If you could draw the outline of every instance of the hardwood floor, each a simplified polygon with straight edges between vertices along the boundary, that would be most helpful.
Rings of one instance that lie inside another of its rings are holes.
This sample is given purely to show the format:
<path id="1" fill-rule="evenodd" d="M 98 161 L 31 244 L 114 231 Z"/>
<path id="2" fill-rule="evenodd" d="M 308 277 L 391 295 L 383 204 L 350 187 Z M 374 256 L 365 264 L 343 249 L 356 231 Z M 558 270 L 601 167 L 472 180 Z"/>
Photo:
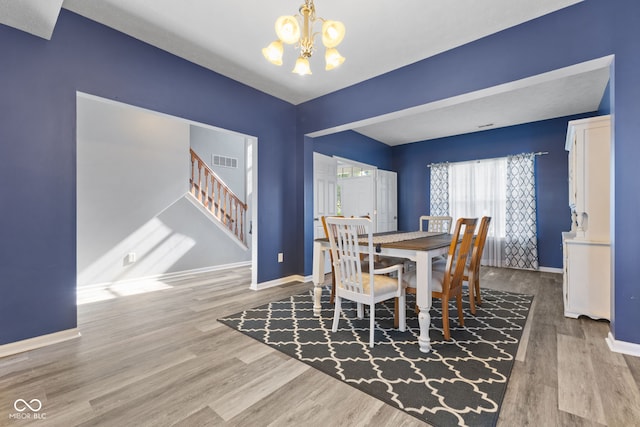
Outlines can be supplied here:
<path id="1" fill-rule="evenodd" d="M 248 289 L 251 272 L 247 269 L 238 269 L 163 283 L 158 291 L 122 296 L 126 289 L 83 292 L 83 300 L 104 300 L 78 305 L 78 316 L 82 338 L 0 359 L 0 426 L 30 425 L 63 426 L 165 426 L 334 426 L 414 426 L 425 425 L 413 417 L 249 338 L 217 322 L 217 318 L 310 289 L 313 285 L 294 283 L 257 292 Z M 529 323 L 509 382 L 498 426 L 640 426 L 640 359 L 610 352 L 604 340 L 609 330 L 608 322 L 564 318 L 562 314 L 562 278 L 558 274 L 491 268 L 482 268 L 481 286 L 535 295 Z M 42 401 L 39 420 L 17 419 L 13 403 L 18 399 Z"/>

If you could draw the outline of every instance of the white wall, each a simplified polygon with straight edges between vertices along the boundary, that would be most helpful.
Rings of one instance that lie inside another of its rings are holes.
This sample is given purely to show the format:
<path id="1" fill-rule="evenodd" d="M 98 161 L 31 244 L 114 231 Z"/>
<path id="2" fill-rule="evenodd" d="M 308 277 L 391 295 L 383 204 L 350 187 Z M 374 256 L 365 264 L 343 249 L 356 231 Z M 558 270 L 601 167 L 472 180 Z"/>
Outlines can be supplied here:
<path id="1" fill-rule="evenodd" d="M 188 179 L 190 175 L 189 140 L 189 122 L 121 104 L 79 94 L 77 102 L 77 252 L 78 286 L 179 271 L 250 260 L 250 253 L 229 241 L 228 237 L 183 197 L 188 190 Z M 136 263 L 128 263 L 125 256 L 130 253 L 136 253 Z"/>

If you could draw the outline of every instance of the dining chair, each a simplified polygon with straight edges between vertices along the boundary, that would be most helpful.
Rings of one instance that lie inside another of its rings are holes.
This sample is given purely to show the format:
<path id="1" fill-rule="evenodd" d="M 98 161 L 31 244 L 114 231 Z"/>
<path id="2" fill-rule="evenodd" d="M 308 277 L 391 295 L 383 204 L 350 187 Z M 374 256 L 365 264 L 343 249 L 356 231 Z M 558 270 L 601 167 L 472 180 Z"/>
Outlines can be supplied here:
<path id="1" fill-rule="evenodd" d="M 466 266 L 463 278 L 463 282 L 467 282 L 468 286 L 470 303 L 470 310 L 472 314 L 476 315 L 476 304 L 481 305 L 480 285 L 479 274 L 481 260 L 489 227 L 491 221 L 491 217 L 483 216 L 478 227 L 478 232 L 475 238 L 470 259 Z"/>
<path id="2" fill-rule="evenodd" d="M 393 266 L 393 265 L 402 264 L 406 265 L 409 260 L 402 258 L 386 256 L 381 256 L 376 253 L 374 260 L 374 269 L 381 269 Z M 335 270 L 333 266 L 333 255 L 331 251 L 329 253 L 332 271 L 332 280 L 330 298 L 330 303 L 334 304 L 335 296 L 335 289 L 336 277 Z M 362 267 L 364 272 L 369 272 L 369 255 L 361 252 Z M 326 238 L 329 239 L 329 234 L 326 221 L 327 216 L 323 216 L 321 219 Z M 365 235 L 366 231 L 362 225 L 357 231 L 359 235 Z M 398 327 L 398 318 L 396 314 L 394 326 Z M 362 216 L 361 218 L 371 219 L 368 216 Z M 343 216 L 335 216 L 333 217 L 343 218 Z M 358 218 L 353 216 L 350 218 Z"/>
<path id="3" fill-rule="evenodd" d="M 331 254 L 335 279 L 335 298 L 334 317 L 332 327 L 333 332 L 337 331 L 342 310 L 342 299 L 346 299 L 357 303 L 357 312 L 358 318 L 363 318 L 363 304 L 370 306 L 369 313 L 370 323 L 369 346 L 374 347 L 375 317 L 375 304 L 389 299 L 398 298 L 399 307 L 405 307 L 405 291 L 402 276 L 404 267 L 400 264 L 381 269 L 371 268 L 366 272 L 363 268 L 362 253 L 367 254 L 370 260 L 375 258 L 372 231 L 371 220 L 364 218 L 325 217 L 325 221 L 331 247 Z M 406 309 L 398 310 L 400 332 L 406 330 Z M 366 241 L 366 246 L 361 246 L 360 241 Z M 389 273 L 395 273 L 394 277 L 389 276 Z"/>
<path id="4" fill-rule="evenodd" d="M 439 232 L 450 233 L 451 228 L 453 221 L 452 216 L 432 216 L 422 215 L 419 221 L 420 231 Z M 423 230 L 424 221 L 427 221 L 427 230 Z"/>
<path id="5" fill-rule="evenodd" d="M 434 216 L 422 215 L 419 221 L 420 231 L 426 231 L 423 230 L 424 222 L 427 221 L 427 232 L 435 232 L 450 233 L 451 228 L 453 220 L 452 216 Z M 446 256 L 444 255 L 435 259 L 434 261 L 439 261 L 443 262 L 446 261 Z"/>
<path id="6" fill-rule="evenodd" d="M 458 316 L 460 326 L 464 327 L 464 320 L 462 304 L 462 285 L 467 259 L 471 251 L 477 218 L 459 218 L 456 223 L 448 253 L 445 268 L 441 270 L 434 267 L 432 271 L 431 283 L 432 287 L 432 297 L 441 299 L 443 329 L 445 341 L 450 339 L 449 316 L 449 300 L 456 297 Z M 416 293 L 416 285 L 417 281 L 416 272 L 412 271 L 405 275 L 406 293 Z"/>

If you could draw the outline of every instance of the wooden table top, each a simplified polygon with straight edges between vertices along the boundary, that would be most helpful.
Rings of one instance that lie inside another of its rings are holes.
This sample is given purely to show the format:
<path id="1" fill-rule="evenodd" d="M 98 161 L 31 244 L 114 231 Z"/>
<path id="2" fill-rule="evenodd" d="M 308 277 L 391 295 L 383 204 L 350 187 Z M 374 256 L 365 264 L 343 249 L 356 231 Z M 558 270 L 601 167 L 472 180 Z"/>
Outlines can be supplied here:
<path id="1" fill-rule="evenodd" d="M 391 243 L 386 243 L 380 244 L 382 247 L 389 248 L 405 249 L 426 251 L 427 250 L 435 249 L 450 245 L 452 238 L 452 234 L 438 234 L 438 235 L 423 237 L 409 240 L 405 240 Z"/>
<path id="2" fill-rule="evenodd" d="M 379 245 L 380 247 L 391 248 L 415 250 L 420 250 L 424 251 L 428 250 L 441 248 L 450 244 L 452 238 L 452 234 L 439 234 L 430 236 L 407 240 L 404 240 L 396 242 L 375 244 L 374 247 Z M 375 233 L 374 236 L 375 236 L 405 233 L 400 231 L 394 232 Z M 314 241 L 328 243 L 328 238 L 319 238 Z"/>

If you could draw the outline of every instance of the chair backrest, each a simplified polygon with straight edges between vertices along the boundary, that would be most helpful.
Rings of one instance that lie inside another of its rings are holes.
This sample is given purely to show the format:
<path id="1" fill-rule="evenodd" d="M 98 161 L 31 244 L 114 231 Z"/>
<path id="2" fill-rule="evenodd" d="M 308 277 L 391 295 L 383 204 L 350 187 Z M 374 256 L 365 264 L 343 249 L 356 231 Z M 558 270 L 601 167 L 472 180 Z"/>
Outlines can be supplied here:
<path id="1" fill-rule="evenodd" d="M 325 221 L 331 248 L 333 266 L 336 279 L 336 288 L 340 287 L 349 291 L 362 294 L 364 290 L 363 280 L 368 280 L 370 292 L 374 291 L 373 276 L 370 272 L 363 277 L 361 255 L 368 254 L 372 260 L 374 255 L 372 233 L 372 223 L 370 219 L 364 218 L 326 217 Z M 359 239 L 368 239 L 368 246 L 359 246 Z"/>
<path id="2" fill-rule="evenodd" d="M 478 228 L 478 232 L 475 238 L 474 244 L 471 256 L 470 268 L 476 275 L 479 273 L 479 269 L 483 251 L 485 244 L 491 219 L 491 217 L 484 216 L 481 220 Z"/>
<path id="3" fill-rule="evenodd" d="M 472 247 L 474 234 L 477 222 L 477 218 L 459 218 L 456 223 L 448 253 L 442 290 L 443 294 L 462 286 L 466 263 Z"/>
<path id="4" fill-rule="evenodd" d="M 364 226 L 360 226 L 362 227 L 359 227 L 358 232 L 360 235 L 364 235 L 368 233 L 367 232 Z M 362 216 L 351 216 L 351 218 L 363 218 L 370 219 L 370 216 L 368 215 L 364 215 Z M 363 254 L 362 254 L 363 256 L 365 255 Z"/>
<path id="5" fill-rule="evenodd" d="M 450 233 L 451 228 L 453 221 L 452 216 L 426 216 L 424 215 L 420 217 L 420 231 L 424 231 L 423 226 L 424 221 L 427 221 L 427 231 L 432 232 L 439 232 Z"/>

